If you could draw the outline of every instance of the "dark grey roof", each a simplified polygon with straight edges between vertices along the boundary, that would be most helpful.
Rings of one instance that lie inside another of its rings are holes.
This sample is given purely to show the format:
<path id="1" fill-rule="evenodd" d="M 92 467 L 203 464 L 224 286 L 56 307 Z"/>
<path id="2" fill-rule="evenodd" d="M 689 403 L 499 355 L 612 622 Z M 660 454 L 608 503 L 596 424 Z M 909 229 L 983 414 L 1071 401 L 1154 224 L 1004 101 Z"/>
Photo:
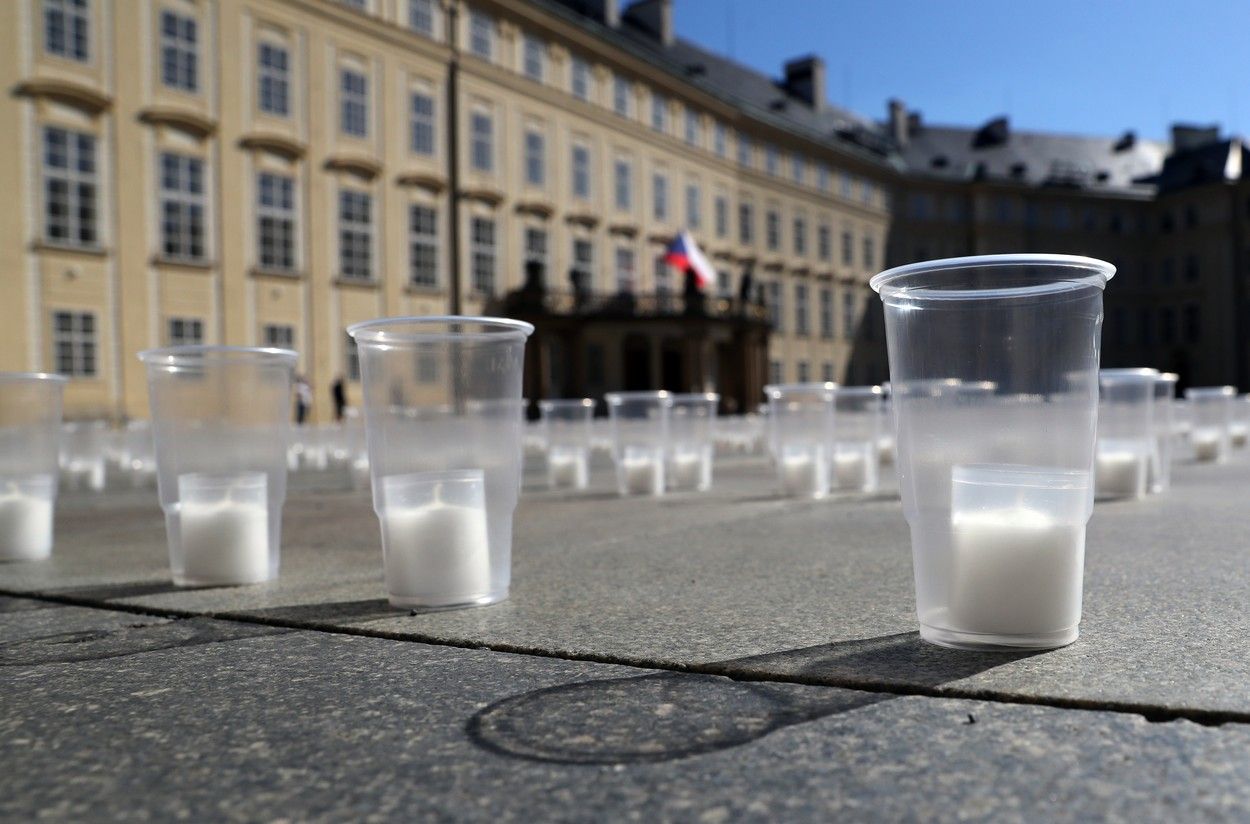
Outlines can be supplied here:
<path id="1" fill-rule="evenodd" d="M 1190 186 L 1220 181 L 1239 176 L 1248 159 L 1240 140 L 1222 139 L 1212 143 L 1172 154 L 1167 157 L 1157 175 L 1152 176 L 1148 181 L 1162 192 L 1172 191 Z"/>
<path id="2" fill-rule="evenodd" d="M 1015 181 L 1031 185 L 1075 186 L 1092 189 L 1149 191 L 1150 185 L 1144 180 L 1158 173 L 1168 150 L 1166 144 L 1135 137 L 1130 133 L 1118 138 L 1107 138 L 1013 131 L 1004 117 L 976 128 L 913 124 L 908 140 L 899 151 L 908 172 L 915 175 L 952 180 L 986 179 Z"/>

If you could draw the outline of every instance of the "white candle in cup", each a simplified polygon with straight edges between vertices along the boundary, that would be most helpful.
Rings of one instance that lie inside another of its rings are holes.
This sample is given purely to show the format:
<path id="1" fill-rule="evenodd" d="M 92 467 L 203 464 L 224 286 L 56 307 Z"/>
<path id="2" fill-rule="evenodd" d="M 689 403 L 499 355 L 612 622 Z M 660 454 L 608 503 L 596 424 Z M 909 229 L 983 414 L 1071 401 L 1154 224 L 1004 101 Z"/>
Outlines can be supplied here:
<path id="1" fill-rule="evenodd" d="M 1100 441 L 1097 448 L 1095 462 L 1095 492 L 1100 497 L 1123 498 L 1144 496 L 1147 488 L 1148 458 L 1147 444 L 1139 444 L 1132 442 Z"/>
<path id="2" fill-rule="evenodd" d="M 1248 438 L 1248 429 L 1246 423 L 1235 423 L 1231 424 L 1229 428 L 1230 444 L 1235 447 L 1242 447 L 1246 446 Z"/>
<path id="3" fill-rule="evenodd" d="M 949 612 L 953 630 L 992 634 L 1022 634 L 1054 632 L 1075 626 L 1079 620 L 1085 530 L 1083 524 L 1062 523 L 1037 510 L 1023 507 L 952 512 L 952 526 Z"/>
<path id="4" fill-rule="evenodd" d="M 823 497 L 828 492 L 828 473 L 823 449 L 819 444 L 804 447 L 784 449 L 780 463 L 780 473 L 784 490 L 788 495 L 796 497 Z"/>
<path id="5" fill-rule="evenodd" d="M 1189 436 L 1194 452 L 1195 459 L 1199 461 L 1213 461 L 1219 459 L 1221 452 L 1221 434 L 1219 430 L 1213 427 L 1192 428 Z"/>
<path id="6" fill-rule="evenodd" d="M 267 505 L 262 503 L 222 500 L 215 502 L 181 502 L 178 509 L 179 533 L 183 556 L 183 578 L 192 583 L 236 585 L 257 583 L 269 579 L 269 526 Z"/>
<path id="7" fill-rule="evenodd" d="M 624 481 L 624 488 L 627 494 L 662 495 L 664 490 L 664 462 L 655 450 L 627 447 L 621 461 L 621 470 Z"/>
<path id="8" fill-rule="evenodd" d="M 588 486 L 589 462 L 586 449 L 577 447 L 552 447 L 548 455 L 548 481 L 551 488 L 565 488 L 583 489 Z"/>
<path id="9" fill-rule="evenodd" d="M 835 449 L 834 458 L 834 475 L 836 487 L 843 490 L 864 490 L 869 484 L 869 471 L 868 456 L 864 453 L 872 447 L 871 443 L 862 445 L 840 445 Z"/>
<path id="10" fill-rule="evenodd" d="M 421 473 L 384 479 L 384 506 L 381 512 L 386 587 L 392 603 L 403 606 L 433 605 L 485 596 L 491 592 L 491 569 L 483 475 L 480 469 L 445 473 Z M 445 499 L 444 485 L 462 485 L 454 501 Z"/>
<path id="11" fill-rule="evenodd" d="M 52 480 L 50 476 L 37 476 L 33 481 L 44 488 L 23 490 L 24 484 L 13 482 L 0 485 L 0 561 L 22 561 L 43 559 L 50 556 L 53 542 L 53 513 Z"/>
<path id="12" fill-rule="evenodd" d="M 680 451 L 675 453 L 670 457 L 668 470 L 670 487 L 676 489 L 699 489 L 703 484 L 705 456 L 702 452 L 692 451 Z"/>

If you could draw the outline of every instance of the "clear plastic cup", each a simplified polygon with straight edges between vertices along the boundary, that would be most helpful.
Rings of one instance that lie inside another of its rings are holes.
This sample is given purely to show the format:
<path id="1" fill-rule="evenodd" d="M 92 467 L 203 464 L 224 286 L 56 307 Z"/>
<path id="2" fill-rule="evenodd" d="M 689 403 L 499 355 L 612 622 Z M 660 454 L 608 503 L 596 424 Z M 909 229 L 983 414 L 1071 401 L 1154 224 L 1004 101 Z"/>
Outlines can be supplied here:
<path id="1" fill-rule="evenodd" d="M 1157 437 L 1154 420 L 1154 401 L 1159 374 L 1157 370 L 1148 368 L 1104 369 L 1099 372 L 1099 404 L 1098 437 L 1095 461 L 1095 492 L 1098 499 L 1133 499 L 1145 497 L 1149 488 L 1149 466 L 1156 461 Z"/>
<path id="2" fill-rule="evenodd" d="M 883 389 L 879 386 L 861 386 L 851 387 L 837 386 L 834 391 L 836 427 L 830 474 L 832 488 L 840 492 L 874 493 L 879 487 L 880 438 L 883 428 Z"/>
<path id="3" fill-rule="evenodd" d="M 276 577 L 279 569 L 282 507 L 285 501 L 292 383 L 297 353 L 284 349 L 213 346 L 177 346 L 140 352 L 139 358 L 146 364 L 160 504 L 165 513 L 172 579 L 176 585 L 238 585 L 256 583 Z"/>
<path id="4" fill-rule="evenodd" d="M 1213 387 L 1189 387 L 1184 392 L 1190 414 L 1189 439 L 1195 461 L 1224 463 L 1231 450 L 1231 426 L 1233 418 L 1233 407 L 1236 391 L 1234 387 L 1228 385 Z"/>
<path id="5" fill-rule="evenodd" d="M 766 386 L 764 390 L 769 400 L 769 418 L 772 425 L 774 458 L 780 486 L 785 496 L 803 498 L 822 498 L 828 495 L 830 487 L 830 468 L 833 460 L 835 407 L 834 393 L 837 386 L 833 383 L 804 383 Z"/>
<path id="6" fill-rule="evenodd" d="M 1175 373 L 1162 373 L 1157 378 L 1154 385 L 1154 409 L 1155 449 L 1152 455 L 1149 483 L 1151 493 L 1157 494 L 1166 492 L 1170 486 L 1173 445 L 1177 423 L 1175 413 L 1175 393 L 1178 377 Z"/>
<path id="7" fill-rule="evenodd" d="M 879 463 L 884 464 L 892 464 L 895 459 L 895 439 L 893 427 L 894 420 L 892 407 L 891 390 L 889 382 L 885 382 L 881 385 L 882 393 L 882 425 L 878 440 Z"/>
<path id="8" fill-rule="evenodd" d="M 552 399 L 539 401 L 541 428 L 546 453 L 548 486 L 553 489 L 566 488 L 581 490 L 587 488 L 589 480 L 591 428 L 595 404 L 591 398 L 576 399 Z"/>
<path id="9" fill-rule="evenodd" d="M 61 466 L 66 486 L 75 489 L 84 489 L 96 492 L 104 491 L 106 485 L 107 447 L 109 436 L 109 428 L 106 420 L 68 422 L 63 425 Z"/>
<path id="10" fill-rule="evenodd" d="M 1103 290 L 1115 267 L 1094 259 L 1055 255 L 1005 255 L 931 261 L 887 270 L 869 281 L 884 303 L 901 498 L 911 534 L 920 636 L 937 644 L 965 648 L 1051 648 L 1071 643 L 1078 635 L 1085 525 L 1092 511 L 1094 458 L 1097 418 L 1099 346 Z"/>
<path id="11" fill-rule="evenodd" d="M 662 496 L 666 487 L 665 475 L 671 404 L 671 396 L 667 391 L 610 392 L 604 396 L 609 412 L 612 442 L 612 455 L 615 465 L 618 491 L 621 496 L 640 495 Z"/>
<path id="12" fill-rule="evenodd" d="M 45 373 L 0 373 L 0 562 L 37 560 L 49 557 L 53 546 L 53 521 L 59 468 L 64 377 Z"/>
<path id="13" fill-rule="evenodd" d="M 1244 394 L 1234 398 L 1232 419 L 1230 425 L 1230 445 L 1234 448 L 1244 448 L 1250 435 L 1250 395 Z"/>
<path id="14" fill-rule="evenodd" d="M 380 522 L 388 597 L 393 605 L 431 609 L 491 604 L 507 597 L 510 585 L 513 514 L 518 499 L 522 473 L 522 370 L 525 342 L 534 329 L 530 324 L 508 319 L 478 317 L 436 316 L 380 319 L 356 324 L 347 329 L 357 342 L 361 358 L 363 403 L 374 507 Z"/>
<path id="15" fill-rule="evenodd" d="M 666 474 L 667 485 L 670 490 L 708 491 L 712 486 L 713 468 L 719 395 L 715 393 L 672 394 L 671 403 Z"/>

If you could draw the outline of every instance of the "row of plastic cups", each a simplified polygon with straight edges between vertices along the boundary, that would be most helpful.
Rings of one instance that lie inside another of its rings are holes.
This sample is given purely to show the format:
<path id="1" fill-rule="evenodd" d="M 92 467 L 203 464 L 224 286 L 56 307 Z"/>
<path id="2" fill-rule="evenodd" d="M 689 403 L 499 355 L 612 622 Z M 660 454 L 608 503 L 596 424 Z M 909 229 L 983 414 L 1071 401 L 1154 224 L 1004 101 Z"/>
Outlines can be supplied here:
<path id="1" fill-rule="evenodd" d="M 1246 408 L 1243 402 L 1239 402 L 1235 388 L 1231 386 L 1193 387 L 1184 390 L 1189 412 L 1189 423 L 1188 436 L 1195 461 L 1220 463 L 1226 461 L 1233 446 L 1244 446 L 1246 442 L 1246 422 L 1244 416 L 1237 416 L 1238 407 Z"/>
<path id="2" fill-rule="evenodd" d="M 608 407 L 613 459 L 615 467 L 618 492 L 621 496 L 638 495 L 661 496 L 668 490 L 707 491 L 712 483 L 715 426 L 719 396 L 714 393 L 675 394 L 663 391 L 609 393 L 604 397 Z"/>
<path id="3" fill-rule="evenodd" d="M 783 493 L 791 497 L 823 498 L 833 490 L 851 492 L 872 492 L 878 488 L 882 433 L 886 430 L 884 392 L 880 386 L 840 387 L 832 382 L 765 386 L 769 407 L 769 435 L 770 447 Z"/>

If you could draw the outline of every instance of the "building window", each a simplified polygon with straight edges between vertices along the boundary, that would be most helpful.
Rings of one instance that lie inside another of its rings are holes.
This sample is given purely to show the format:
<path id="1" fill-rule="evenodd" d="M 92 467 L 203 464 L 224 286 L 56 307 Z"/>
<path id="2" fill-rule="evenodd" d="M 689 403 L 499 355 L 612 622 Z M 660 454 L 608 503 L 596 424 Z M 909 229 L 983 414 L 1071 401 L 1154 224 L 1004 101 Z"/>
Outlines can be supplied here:
<path id="1" fill-rule="evenodd" d="M 784 380 L 784 373 L 783 364 L 778 360 L 769 360 L 769 382 L 774 385 L 781 384 Z"/>
<path id="2" fill-rule="evenodd" d="M 769 210 L 766 214 L 766 246 L 769 251 L 777 251 L 780 247 L 780 219 L 777 210 Z"/>
<path id="3" fill-rule="evenodd" d="M 45 127 L 43 134 L 43 154 L 45 238 L 50 243 L 78 246 L 94 246 L 98 242 L 96 197 L 97 193 L 97 169 L 95 159 L 95 138 L 91 135 L 54 127 Z"/>
<path id="4" fill-rule="evenodd" d="M 497 260 L 496 225 L 493 219 L 475 217 L 471 219 L 470 248 L 472 289 L 477 292 L 488 295 L 493 294 L 495 290 Z"/>
<path id="5" fill-rule="evenodd" d="M 90 12 L 88 0 L 44 0 L 44 27 L 45 51 L 50 54 L 77 61 L 86 62 L 90 59 L 89 51 L 90 35 Z"/>
<path id="6" fill-rule="evenodd" d="M 438 286 L 438 250 L 437 211 L 432 207 L 414 204 L 409 206 L 410 285 L 427 288 Z"/>
<path id="7" fill-rule="evenodd" d="M 701 194 L 698 185 L 692 183 L 687 185 L 686 190 L 686 226 L 691 229 L 698 230 L 701 226 Z"/>
<path id="8" fill-rule="evenodd" d="M 714 206 L 714 213 L 715 233 L 718 238 L 723 238 L 727 236 L 728 232 L 728 203 L 727 198 L 723 195 L 719 195 L 715 197 Z"/>
<path id="9" fill-rule="evenodd" d="M 843 292 L 842 299 L 843 318 L 842 325 L 843 338 L 851 341 L 854 337 L 856 324 L 856 300 L 849 288 Z"/>
<path id="10" fill-rule="evenodd" d="M 614 168 L 614 184 L 615 196 L 614 200 L 616 209 L 626 211 L 632 209 L 632 171 L 630 161 L 617 159 Z"/>
<path id="11" fill-rule="evenodd" d="M 655 291 L 657 295 L 666 295 L 671 293 L 671 268 L 667 262 L 665 254 L 661 253 L 654 257 L 654 269 L 653 273 L 654 277 Z"/>
<path id="12" fill-rule="evenodd" d="M 613 109 L 616 114 L 625 117 L 630 116 L 631 107 L 630 104 L 630 84 L 628 80 L 620 75 L 614 75 L 613 82 Z"/>
<path id="13" fill-rule="evenodd" d="M 258 86 L 259 108 L 264 113 L 285 118 L 289 113 L 289 55 L 284 47 L 263 41 L 258 48 Z"/>
<path id="14" fill-rule="evenodd" d="M 581 238 L 574 238 L 572 246 L 572 263 L 571 272 L 575 285 L 579 288 L 588 288 L 593 281 L 594 257 L 594 248 L 592 240 Z"/>
<path id="15" fill-rule="evenodd" d="M 571 179 L 572 193 L 575 198 L 590 199 L 590 149 L 584 145 L 576 144 L 572 147 L 571 166 Z"/>
<path id="16" fill-rule="evenodd" d="M 493 61 L 495 32 L 494 21 L 482 12 L 474 10 L 470 12 L 470 52 L 476 56 L 488 61 Z"/>
<path id="17" fill-rule="evenodd" d="M 267 324 L 262 327 L 262 345 L 268 347 L 294 349 L 294 327 L 289 325 Z"/>
<path id="18" fill-rule="evenodd" d="M 471 161 L 473 169 L 482 172 L 492 172 L 494 167 L 493 132 L 493 119 L 490 114 L 482 110 L 475 110 L 471 116 Z"/>
<path id="19" fill-rule="evenodd" d="M 831 227 L 827 224 L 821 224 L 818 228 L 818 256 L 821 261 L 830 261 L 832 256 L 831 243 Z"/>
<path id="20" fill-rule="evenodd" d="M 342 3 L 358 11 L 367 11 L 367 0 L 341 0 Z"/>
<path id="21" fill-rule="evenodd" d="M 863 239 L 862 251 L 863 265 L 866 269 L 871 269 L 875 267 L 875 247 L 874 238 L 869 235 L 865 235 Z"/>
<path id="22" fill-rule="evenodd" d="M 745 203 L 740 203 L 738 212 L 739 220 L 739 242 L 744 245 L 749 245 L 753 243 L 753 208 L 751 204 Z"/>
<path id="23" fill-rule="evenodd" d="M 792 157 L 792 178 L 795 183 L 801 185 L 804 183 L 806 170 L 805 161 L 802 155 L 796 152 Z"/>
<path id="24" fill-rule="evenodd" d="M 713 127 L 713 149 L 715 154 L 719 157 L 724 158 L 727 152 L 727 129 L 723 123 L 716 121 Z"/>
<path id="25" fill-rule="evenodd" d="M 853 181 L 851 175 L 846 172 L 841 172 L 839 176 L 839 192 L 840 196 L 848 199 L 852 197 Z"/>
<path id="26" fill-rule="evenodd" d="M 668 124 L 669 102 L 666 96 L 657 92 L 653 92 L 651 99 L 651 125 L 654 130 L 664 133 L 668 131 Z"/>
<path id="27" fill-rule="evenodd" d="M 805 337 L 809 334 L 808 317 L 808 285 L 801 283 L 796 283 L 794 289 L 795 335 Z"/>
<path id="28" fill-rule="evenodd" d="M 347 381 L 354 383 L 359 382 L 361 377 L 359 349 L 355 339 L 352 335 L 344 333 L 344 373 Z"/>
<path id="29" fill-rule="evenodd" d="M 794 254 L 798 256 L 802 256 L 806 255 L 806 223 L 804 217 L 796 216 L 793 221 L 793 242 Z"/>
<path id="30" fill-rule="evenodd" d="M 817 164 L 817 185 L 820 191 L 827 192 L 831 190 L 831 176 L 829 167 L 823 164 Z"/>
<path id="31" fill-rule="evenodd" d="M 634 251 L 627 247 L 617 247 L 615 251 L 616 285 L 618 293 L 630 293 L 634 291 L 635 258 Z"/>
<path id="32" fill-rule="evenodd" d="M 543 82 L 545 71 L 545 44 L 539 39 L 531 35 L 525 35 L 523 39 L 523 72 L 526 77 L 537 82 Z"/>
<path id="33" fill-rule="evenodd" d="M 796 367 L 796 378 L 799 383 L 807 383 L 810 379 L 809 362 L 802 360 L 797 362 Z"/>
<path id="34" fill-rule="evenodd" d="M 782 284 L 778 281 L 769 281 L 766 287 L 766 301 L 770 326 L 776 332 L 782 332 L 784 319 Z"/>
<path id="35" fill-rule="evenodd" d="M 53 345 L 57 372 L 63 375 L 74 377 L 92 377 L 97 374 L 96 353 L 96 327 L 95 314 L 88 312 L 57 311 L 53 313 Z"/>
<path id="36" fill-rule="evenodd" d="M 654 220 L 662 222 L 668 220 L 668 180 L 663 174 L 655 174 L 653 177 L 653 216 Z"/>
<path id="37" fill-rule="evenodd" d="M 773 176 L 777 176 L 779 169 L 779 155 L 777 147 L 772 144 L 766 144 L 765 149 L 765 170 L 768 175 Z"/>
<path id="38" fill-rule="evenodd" d="M 372 278 L 372 226 L 371 213 L 372 199 L 369 193 L 342 189 L 339 194 L 339 244 L 340 276 L 345 279 L 368 280 Z"/>
<path id="39" fill-rule="evenodd" d="M 202 260 L 205 255 L 205 219 L 206 211 L 203 161 L 198 158 L 163 152 L 160 157 L 161 186 L 162 254 L 166 258 L 193 260 Z"/>
<path id="40" fill-rule="evenodd" d="M 545 186 L 545 137 L 541 132 L 530 130 L 525 133 L 525 169 L 526 183 L 531 186 L 540 187 Z"/>
<path id="41" fill-rule="evenodd" d="M 412 92 L 410 96 L 410 132 L 411 148 L 414 153 L 424 155 L 434 155 L 435 148 L 434 98 L 426 92 Z"/>
<path id="42" fill-rule="evenodd" d="M 203 323 L 201 319 L 179 318 L 170 318 L 167 322 L 167 345 L 173 346 L 184 345 L 199 345 L 203 343 Z"/>
<path id="43" fill-rule="evenodd" d="M 340 73 L 340 122 L 341 130 L 344 134 L 356 137 L 366 137 L 368 133 L 368 80 L 364 74 L 350 69 L 342 69 Z"/>
<path id="44" fill-rule="evenodd" d="M 428 37 L 434 37 L 435 9 L 435 0 L 408 0 L 408 24 L 411 29 Z"/>
<path id="45" fill-rule="evenodd" d="M 819 290 L 819 319 L 820 337 L 827 340 L 834 338 L 834 316 L 833 289 L 825 287 Z"/>
<path id="46" fill-rule="evenodd" d="M 821 369 L 821 380 L 824 382 L 834 382 L 834 365 L 830 362 L 823 362 Z"/>
<path id="47" fill-rule="evenodd" d="M 1187 303 L 1183 309 L 1183 316 L 1184 338 L 1186 343 L 1191 344 L 1197 344 L 1200 340 L 1200 316 L 1198 303 Z"/>
<path id="48" fill-rule="evenodd" d="M 169 87 L 193 93 L 198 90 L 197 23 L 193 17 L 181 15 L 170 11 L 162 11 L 161 16 L 161 75 L 163 84 Z"/>
<path id="49" fill-rule="evenodd" d="M 841 235 L 841 259 L 843 265 L 848 266 L 853 265 L 853 235 L 850 229 L 844 229 Z"/>
<path id="50" fill-rule="evenodd" d="M 684 118 L 684 135 L 686 143 L 696 147 L 701 144 L 701 132 L 699 116 L 695 111 L 686 108 Z"/>
<path id="51" fill-rule="evenodd" d="M 545 282 L 548 269 L 548 233 L 545 229 L 530 227 L 525 229 L 523 247 L 525 264 L 527 269 L 529 264 L 535 263 L 539 265 Z"/>
<path id="52" fill-rule="evenodd" d="M 750 167 L 752 156 L 752 144 L 750 138 L 742 132 L 738 132 L 737 155 L 737 160 L 738 164 L 744 167 Z"/>
<path id="53" fill-rule="evenodd" d="M 571 65 L 571 92 L 575 98 L 584 101 L 589 100 L 590 78 L 590 71 L 587 63 L 582 57 L 573 57 Z"/>
<path id="54" fill-rule="evenodd" d="M 297 216 L 294 193 L 295 183 L 292 177 L 262 171 L 258 176 L 257 189 L 258 205 L 257 210 L 258 232 L 258 264 L 261 269 L 269 270 L 292 271 L 296 266 L 296 238 Z"/>
<path id="55" fill-rule="evenodd" d="M 724 298 L 728 298 L 732 297 L 731 280 L 730 272 L 723 270 L 717 270 L 716 274 L 717 278 L 717 294 Z"/>

